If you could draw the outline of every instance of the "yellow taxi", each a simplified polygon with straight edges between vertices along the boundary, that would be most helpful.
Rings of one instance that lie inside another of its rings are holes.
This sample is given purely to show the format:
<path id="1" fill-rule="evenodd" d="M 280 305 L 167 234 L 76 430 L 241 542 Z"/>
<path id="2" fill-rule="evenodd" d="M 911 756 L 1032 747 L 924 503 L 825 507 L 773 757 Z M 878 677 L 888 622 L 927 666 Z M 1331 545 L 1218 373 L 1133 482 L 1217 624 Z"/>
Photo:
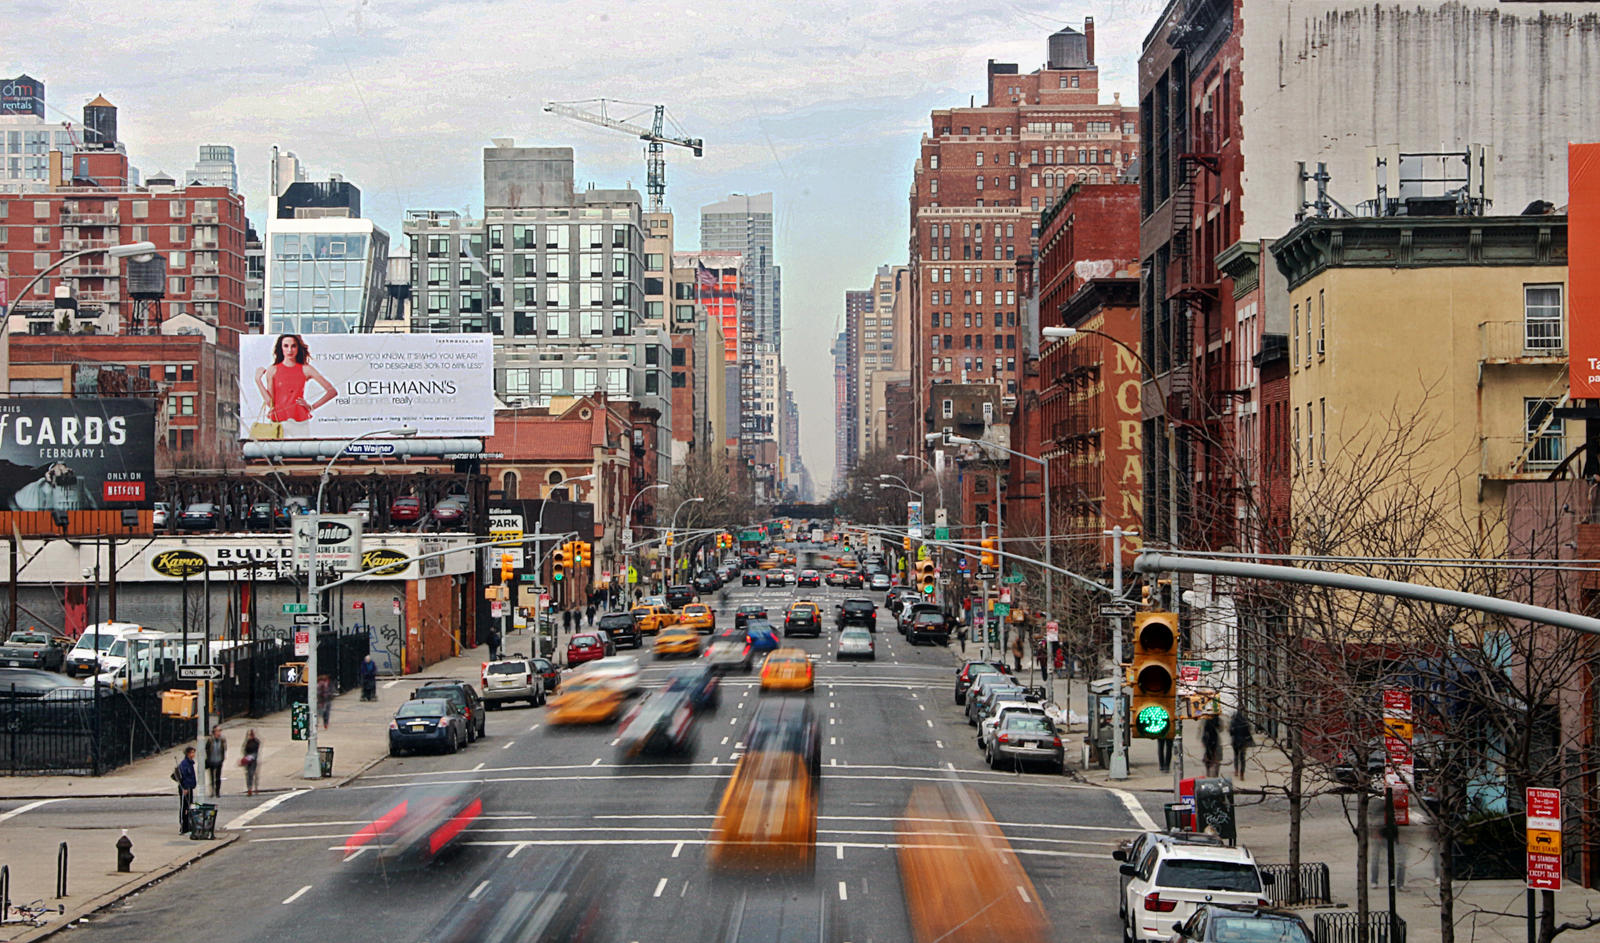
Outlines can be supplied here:
<path id="1" fill-rule="evenodd" d="M 661 658 L 672 656 L 695 657 L 699 655 L 701 650 L 701 637 L 695 630 L 681 625 L 664 627 L 656 636 L 653 649 L 656 657 Z"/>
<path id="2" fill-rule="evenodd" d="M 704 604 L 692 603 L 684 606 L 678 615 L 677 625 L 692 629 L 703 634 L 712 634 L 715 629 L 715 616 L 710 607 Z"/>
<path id="3" fill-rule="evenodd" d="M 637 620 L 640 633 L 644 635 L 655 635 L 663 628 L 677 623 L 679 617 L 670 608 L 663 605 L 641 604 L 633 607 L 631 611 L 635 614 Z"/>
<path id="4" fill-rule="evenodd" d="M 732 870 L 762 869 L 777 870 L 809 870 L 814 864 L 816 829 L 816 786 L 801 757 L 796 753 L 759 751 L 742 756 L 724 793 L 709 837 L 708 860 L 713 868 Z"/>
<path id="5" fill-rule="evenodd" d="M 608 679 L 583 677 L 580 673 L 569 678 L 562 684 L 559 693 L 549 698 L 547 722 L 553 725 L 568 725 L 609 723 L 621 713 L 624 701 L 624 693 L 620 687 Z"/>
<path id="6" fill-rule="evenodd" d="M 800 648 L 779 648 L 770 653 L 765 659 L 761 672 L 761 689 L 776 691 L 812 691 L 814 686 L 814 669 L 807 653 Z"/>

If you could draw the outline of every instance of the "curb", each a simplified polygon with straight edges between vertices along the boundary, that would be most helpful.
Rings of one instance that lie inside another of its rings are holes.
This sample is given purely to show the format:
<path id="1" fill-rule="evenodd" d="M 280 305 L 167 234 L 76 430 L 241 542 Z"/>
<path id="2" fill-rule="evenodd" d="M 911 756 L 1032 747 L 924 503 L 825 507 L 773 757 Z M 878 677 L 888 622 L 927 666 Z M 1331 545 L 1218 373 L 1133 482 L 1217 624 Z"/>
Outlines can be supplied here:
<path id="1" fill-rule="evenodd" d="M 30 929 L 21 935 L 10 938 L 10 943 L 33 943 L 70 929 L 76 921 L 93 914 L 151 886 L 203 859 L 231 845 L 240 838 L 238 833 L 204 845 L 183 859 L 166 864 L 119 887 L 91 899 L 48 926 Z"/>

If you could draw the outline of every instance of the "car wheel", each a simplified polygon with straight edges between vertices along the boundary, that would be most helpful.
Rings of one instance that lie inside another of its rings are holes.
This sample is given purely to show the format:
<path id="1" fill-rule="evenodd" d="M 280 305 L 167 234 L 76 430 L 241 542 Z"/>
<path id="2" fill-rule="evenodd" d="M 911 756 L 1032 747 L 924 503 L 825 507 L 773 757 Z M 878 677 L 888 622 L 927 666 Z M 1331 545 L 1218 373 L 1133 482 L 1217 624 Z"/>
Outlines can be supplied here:
<path id="1" fill-rule="evenodd" d="M 996 769 L 997 767 L 996 756 L 992 750 L 985 750 L 985 759 L 988 766 L 992 769 Z"/>
<path id="2" fill-rule="evenodd" d="M 445 752 L 449 754 L 456 754 L 459 750 L 459 744 L 456 735 L 452 732 L 447 744 L 446 750 Z"/>
<path id="3" fill-rule="evenodd" d="M 398 748 L 391 746 L 388 751 L 388 754 L 391 758 L 401 756 L 400 752 Z"/>
<path id="4" fill-rule="evenodd" d="M 1135 936 L 1130 925 L 1125 918 L 1123 925 L 1123 933 L 1122 935 L 1123 943 L 1135 943 Z"/>

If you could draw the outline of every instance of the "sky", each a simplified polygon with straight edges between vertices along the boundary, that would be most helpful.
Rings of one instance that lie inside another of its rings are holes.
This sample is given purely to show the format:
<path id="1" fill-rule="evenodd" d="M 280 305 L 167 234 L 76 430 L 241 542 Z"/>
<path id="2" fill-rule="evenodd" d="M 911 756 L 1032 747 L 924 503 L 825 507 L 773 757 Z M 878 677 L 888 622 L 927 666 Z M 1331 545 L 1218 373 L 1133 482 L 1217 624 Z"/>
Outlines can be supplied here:
<path id="1" fill-rule="evenodd" d="M 261 229 L 271 146 L 298 154 L 315 180 L 336 172 L 362 189 L 364 212 L 400 242 L 400 219 L 410 208 L 482 212 L 481 151 L 494 138 L 575 147 L 578 185 L 645 187 L 643 144 L 629 136 L 542 112 L 544 102 L 598 99 L 666 105 L 676 133 L 705 139 L 703 159 L 669 146 L 666 194 L 681 250 L 698 246 L 698 208 L 733 193 L 774 193 L 776 260 L 783 268 L 783 354 L 800 412 L 802 456 L 822 497 L 832 481 L 834 419 L 831 344 L 841 325 L 844 291 L 867 288 L 878 265 L 906 262 L 910 174 L 931 109 L 963 105 L 983 93 L 986 60 L 1017 63 L 1025 73 L 1043 65 L 1048 34 L 1093 15 L 1103 100 L 1137 101 L 1137 53 L 1164 0 L 842 2 L 838 0 L 712 0 L 696 3 L 503 0 L 8 0 L 0 77 L 26 73 L 45 83 L 48 119 L 80 121 L 82 104 L 102 93 L 119 108 L 119 133 L 140 172 L 180 175 L 195 163 L 199 144 L 233 145 L 250 216 Z"/>

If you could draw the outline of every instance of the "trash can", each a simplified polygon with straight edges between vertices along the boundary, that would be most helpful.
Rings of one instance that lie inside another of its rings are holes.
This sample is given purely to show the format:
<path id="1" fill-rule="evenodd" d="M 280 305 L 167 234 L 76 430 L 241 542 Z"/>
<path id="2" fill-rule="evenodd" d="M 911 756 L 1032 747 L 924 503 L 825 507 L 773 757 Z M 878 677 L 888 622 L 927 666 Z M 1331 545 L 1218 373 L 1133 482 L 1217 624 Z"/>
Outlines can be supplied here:
<path id="1" fill-rule="evenodd" d="M 195 803 L 189 808 L 190 838 L 194 840 L 213 840 L 214 836 L 217 808 L 214 804 L 206 803 Z"/>
<path id="2" fill-rule="evenodd" d="M 318 751 L 320 766 L 320 774 L 322 778 L 331 778 L 333 773 L 334 749 L 330 747 L 319 747 Z"/>

